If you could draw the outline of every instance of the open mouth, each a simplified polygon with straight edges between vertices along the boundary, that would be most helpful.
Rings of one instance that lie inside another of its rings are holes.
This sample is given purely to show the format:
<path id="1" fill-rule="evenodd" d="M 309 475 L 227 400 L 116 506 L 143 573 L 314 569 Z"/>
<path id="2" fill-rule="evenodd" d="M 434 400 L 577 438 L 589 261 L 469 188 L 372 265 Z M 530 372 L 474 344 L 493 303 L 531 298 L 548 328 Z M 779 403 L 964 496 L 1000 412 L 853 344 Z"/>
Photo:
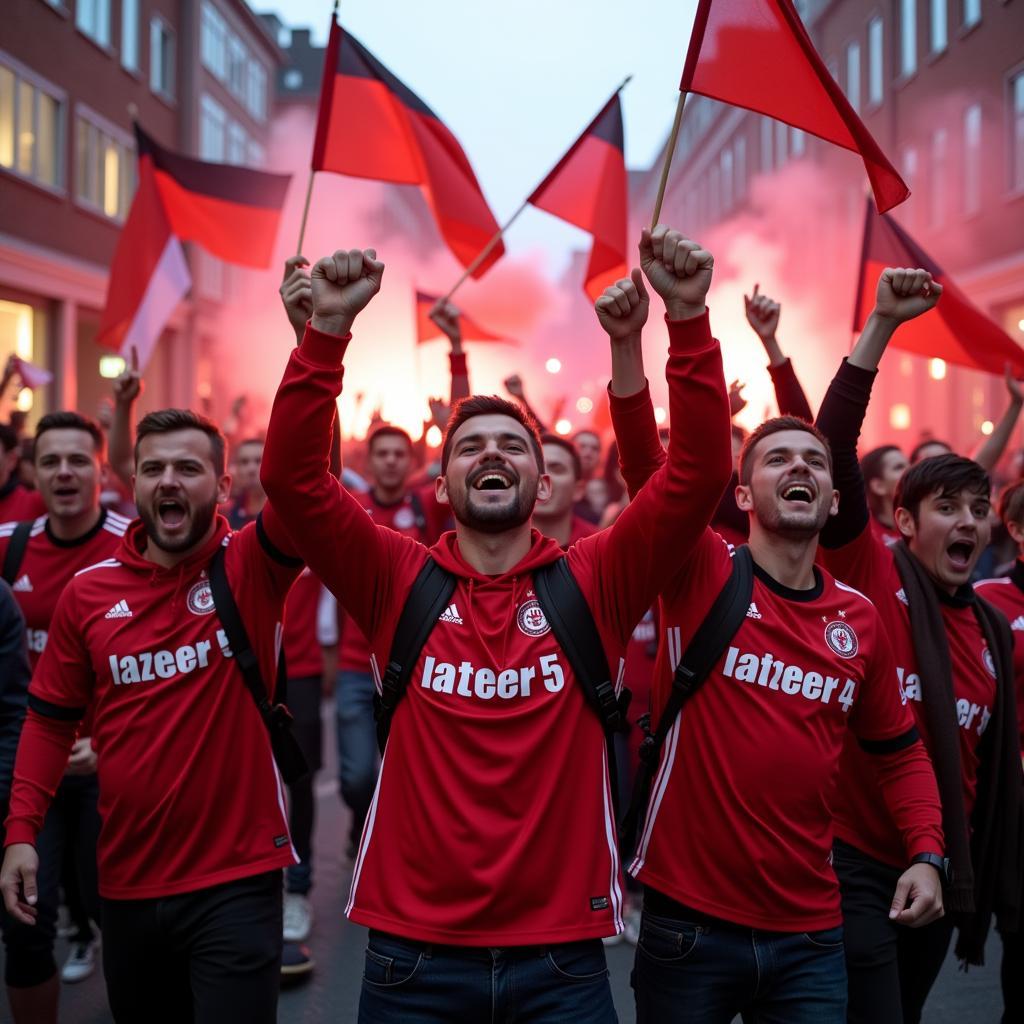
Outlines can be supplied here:
<path id="1" fill-rule="evenodd" d="M 971 558 L 975 549 L 975 543 L 965 540 L 961 540 L 950 544 L 947 548 L 947 554 L 952 564 L 958 569 L 966 570 L 969 566 Z"/>
<path id="2" fill-rule="evenodd" d="M 70 498 L 78 495 L 78 490 L 75 488 L 68 488 L 58 488 L 54 490 L 54 496 L 58 498 Z"/>
<path id="3" fill-rule="evenodd" d="M 491 470 L 484 473 L 474 480 L 471 487 L 476 490 L 507 490 L 513 486 L 512 478 L 503 472 Z"/>
<path id="4" fill-rule="evenodd" d="M 783 499 L 787 501 L 792 501 L 809 504 L 813 502 L 814 498 L 812 489 L 807 484 L 791 484 L 783 490 L 782 495 Z"/>
<path id="5" fill-rule="evenodd" d="M 175 499 L 162 499 L 158 504 L 157 510 L 159 519 L 162 525 L 171 528 L 179 526 L 184 520 L 186 516 L 186 510 L 183 503 Z"/>

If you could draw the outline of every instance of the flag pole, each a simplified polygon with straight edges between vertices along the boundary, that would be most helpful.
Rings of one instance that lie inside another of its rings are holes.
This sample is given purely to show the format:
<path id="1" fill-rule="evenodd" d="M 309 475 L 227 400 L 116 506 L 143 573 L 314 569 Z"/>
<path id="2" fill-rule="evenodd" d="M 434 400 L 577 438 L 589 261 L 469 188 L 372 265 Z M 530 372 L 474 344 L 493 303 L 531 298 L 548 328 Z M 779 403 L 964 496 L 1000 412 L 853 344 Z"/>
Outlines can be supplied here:
<path id="1" fill-rule="evenodd" d="M 667 143 L 663 166 L 651 224 L 652 229 L 657 225 L 661 212 L 669 175 L 670 168 L 677 143 L 688 93 L 680 90 L 672 129 Z"/>
<path id="2" fill-rule="evenodd" d="M 303 211 L 301 221 L 296 251 L 296 255 L 301 255 L 311 200 L 315 171 L 311 169 L 309 176 Z"/>
<path id="3" fill-rule="evenodd" d="M 505 233 L 530 203 L 528 197 L 511 216 L 508 220 L 489 241 L 484 248 L 472 262 L 440 302 L 448 302 L 460 286 L 475 272 L 488 256 Z M 617 95 L 632 80 L 632 75 L 627 75 L 613 95 Z"/>

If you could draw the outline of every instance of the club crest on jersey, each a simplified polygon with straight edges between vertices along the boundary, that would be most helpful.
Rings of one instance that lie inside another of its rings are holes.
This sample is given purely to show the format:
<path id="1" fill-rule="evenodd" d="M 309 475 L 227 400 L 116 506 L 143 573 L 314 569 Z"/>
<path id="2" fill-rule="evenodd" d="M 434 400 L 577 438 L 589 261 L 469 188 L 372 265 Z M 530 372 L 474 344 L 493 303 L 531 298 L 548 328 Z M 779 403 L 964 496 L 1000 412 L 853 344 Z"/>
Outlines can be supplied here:
<path id="1" fill-rule="evenodd" d="M 519 609 L 517 616 L 518 627 L 523 634 L 532 637 L 538 637 L 550 632 L 550 625 L 538 601 L 534 598 L 526 601 Z"/>
<path id="2" fill-rule="evenodd" d="M 982 654 L 982 659 L 985 667 L 989 674 L 995 679 L 997 675 L 996 667 L 993 656 L 987 644 L 983 649 Z"/>
<path id="3" fill-rule="evenodd" d="M 408 506 L 404 506 L 395 513 L 393 521 L 394 527 L 399 530 L 405 530 L 410 529 L 415 526 L 416 520 L 413 512 Z"/>
<path id="4" fill-rule="evenodd" d="M 855 631 L 848 622 L 841 620 L 834 620 L 826 625 L 825 632 L 825 639 L 831 650 L 841 658 L 850 659 L 857 655 L 859 647 L 859 642 Z"/>
<path id="5" fill-rule="evenodd" d="M 205 576 L 190 588 L 187 598 L 187 606 L 194 615 L 207 615 L 212 613 L 215 609 L 210 581 Z"/>

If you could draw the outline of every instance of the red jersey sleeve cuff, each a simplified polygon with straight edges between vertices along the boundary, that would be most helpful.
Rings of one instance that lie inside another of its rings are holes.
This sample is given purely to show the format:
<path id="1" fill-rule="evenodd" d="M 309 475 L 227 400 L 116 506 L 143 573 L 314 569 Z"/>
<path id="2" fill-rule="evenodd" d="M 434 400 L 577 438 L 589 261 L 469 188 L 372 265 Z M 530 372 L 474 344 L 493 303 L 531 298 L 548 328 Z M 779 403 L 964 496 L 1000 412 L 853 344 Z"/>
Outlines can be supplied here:
<path id="1" fill-rule="evenodd" d="M 907 852 L 908 856 L 908 867 L 913 858 L 923 853 L 936 854 L 940 856 L 944 856 L 944 845 L 939 836 L 921 836 L 911 843 Z"/>
<path id="2" fill-rule="evenodd" d="M 304 335 L 300 347 L 300 351 L 306 361 L 314 365 L 334 369 L 339 368 L 342 364 L 343 356 L 352 337 L 351 333 L 344 336 L 325 334 L 313 328 L 311 322 L 307 321 Z"/>
<path id="3" fill-rule="evenodd" d="M 4 843 L 4 848 L 8 847 L 16 843 L 26 843 L 34 846 L 36 842 L 36 834 L 28 823 L 20 821 L 11 821 L 9 818 L 5 826 L 6 832 Z"/>
<path id="4" fill-rule="evenodd" d="M 708 309 L 706 307 L 701 315 L 681 320 L 671 320 L 666 314 L 665 319 L 668 329 L 671 352 L 679 354 L 696 353 L 713 347 L 716 343 L 711 333 Z"/>
<path id="5" fill-rule="evenodd" d="M 610 408 L 616 414 L 628 414 L 643 409 L 652 404 L 652 400 L 650 392 L 649 381 L 645 379 L 645 386 L 639 391 L 629 396 L 618 396 L 614 394 L 609 383 L 607 387 L 607 391 Z"/>

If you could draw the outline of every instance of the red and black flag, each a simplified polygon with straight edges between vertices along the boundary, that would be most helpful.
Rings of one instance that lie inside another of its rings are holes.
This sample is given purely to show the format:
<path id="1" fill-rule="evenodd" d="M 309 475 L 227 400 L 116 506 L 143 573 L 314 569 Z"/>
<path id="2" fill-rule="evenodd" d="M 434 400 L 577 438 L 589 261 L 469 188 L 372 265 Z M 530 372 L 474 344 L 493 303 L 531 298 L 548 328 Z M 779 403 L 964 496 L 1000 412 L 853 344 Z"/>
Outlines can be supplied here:
<path id="1" fill-rule="evenodd" d="M 464 267 L 469 265 L 499 229 L 466 156 L 455 136 L 425 103 L 375 58 L 367 49 L 333 19 L 326 54 L 312 164 L 312 171 L 324 170 L 364 178 L 420 186 L 448 247 Z M 499 242 L 472 275 L 479 278 L 505 251 Z"/>
<path id="2" fill-rule="evenodd" d="M 416 316 L 417 344 L 423 344 L 442 337 L 442 333 L 430 318 L 430 312 L 438 300 L 438 296 L 430 295 L 417 290 L 415 294 L 416 302 Z M 495 342 L 516 345 L 515 341 L 480 326 L 464 313 L 460 313 L 459 320 L 463 341 L 486 342 Z"/>
<path id="3" fill-rule="evenodd" d="M 893 347 L 930 358 L 941 358 L 947 362 L 1002 375 L 1008 362 L 1016 378 L 1024 377 L 1024 350 L 1013 341 L 1008 334 L 975 306 L 949 277 L 889 215 L 877 213 L 868 201 L 853 331 L 861 331 L 874 306 L 876 283 L 886 267 L 908 267 L 926 269 L 944 288 L 936 306 L 923 315 L 901 325 L 891 341 Z"/>
<path id="4" fill-rule="evenodd" d="M 144 366 L 167 321 L 192 284 L 180 242 L 193 241 L 223 261 L 259 268 L 269 267 L 290 177 L 190 159 L 162 148 L 136 125 L 138 152 L 138 185 L 126 223 L 121 232 L 111 268 L 106 303 L 96 341 L 125 355 L 134 345 Z"/>
<path id="5" fill-rule="evenodd" d="M 624 132 L 620 99 L 617 91 L 526 202 L 592 233 L 593 243 L 583 289 L 595 301 L 607 286 L 628 274 L 627 253 L 627 176 L 624 158 Z"/>

